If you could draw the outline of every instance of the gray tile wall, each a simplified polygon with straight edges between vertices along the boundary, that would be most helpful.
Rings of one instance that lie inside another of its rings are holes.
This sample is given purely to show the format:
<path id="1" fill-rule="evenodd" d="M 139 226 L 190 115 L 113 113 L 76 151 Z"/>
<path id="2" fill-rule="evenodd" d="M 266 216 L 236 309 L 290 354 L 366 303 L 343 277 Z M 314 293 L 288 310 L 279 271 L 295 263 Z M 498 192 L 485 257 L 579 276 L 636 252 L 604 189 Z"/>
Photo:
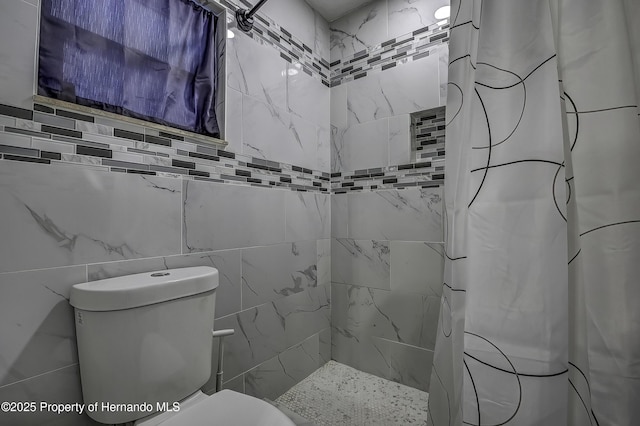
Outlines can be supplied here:
<path id="1" fill-rule="evenodd" d="M 76 283 L 139 272 L 200 265 L 215 266 L 220 272 L 220 286 L 217 292 L 215 328 L 235 327 L 237 334 L 226 339 L 225 387 L 272 399 L 330 358 L 331 214 L 329 188 L 329 104 L 328 61 L 328 26 L 303 10 L 288 18 L 305 29 L 311 27 L 320 35 L 303 44 L 312 48 L 299 62 L 303 65 L 299 74 L 281 71 L 299 69 L 263 38 L 238 35 L 228 44 L 228 146 L 225 150 L 116 120 L 88 116 L 70 119 L 62 111 L 32 104 L 39 1 L 1 2 L 0 8 L 0 73 L 0 218 L 0 400 L 19 401 L 78 402 L 81 395 L 72 309 L 68 303 L 70 287 Z M 93 424 L 87 417 L 40 412 L 32 415 L 0 413 L 0 424 Z M 253 114 L 252 103 L 278 108 L 283 121 L 273 124 L 273 131 L 264 130 L 274 119 Z M 257 52 L 253 60 L 264 64 L 260 73 L 240 53 L 241 48 Z M 294 47 L 310 35 L 294 33 L 283 45 Z M 252 90 L 264 83 L 272 97 L 261 99 L 261 91 Z M 283 28 L 269 20 L 271 30 L 284 35 Z M 205 391 L 213 391 L 214 380 L 206 384 Z M 269 69 L 278 73 L 269 81 Z M 323 68 L 324 78 L 313 63 Z"/>
<path id="2" fill-rule="evenodd" d="M 438 229 L 439 192 L 432 188 L 391 189 L 378 195 L 374 193 L 329 195 L 329 170 L 355 170 L 359 160 L 367 168 L 400 164 L 411 156 L 405 127 L 413 100 L 411 88 L 387 87 L 405 95 L 395 98 L 379 124 L 389 134 L 380 147 L 359 146 L 357 137 L 370 122 L 367 93 L 402 75 L 422 86 L 421 74 L 439 72 L 440 96 L 436 102 L 437 85 L 417 97 L 421 108 L 441 103 L 444 49 L 428 46 L 429 55 L 402 61 L 375 77 L 364 77 L 328 90 L 328 25 L 296 0 L 282 0 L 285 4 L 264 9 L 284 25 L 280 26 L 265 15 L 250 38 L 239 33 L 228 46 L 227 111 L 227 146 L 224 151 L 124 122 L 96 117 L 92 120 L 70 119 L 45 107 L 33 112 L 34 61 L 37 35 L 37 1 L 0 3 L 0 33 L 7 42 L 0 43 L 0 104 L 26 109 L 0 114 L 0 142 L 3 158 L 0 162 L 1 225 L 3 238 L 0 252 L 0 399 L 75 402 L 81 398 L 72 311 L 68 303 L 69 288 L 75 283 L 137 272 L 208 264 L 220 269 L 215 328 L 235 327 L 237 333 L 226 344 L 225 387 L 262 397 L 274 398 L 331 357 L 412 386 L 426 388 L 433 338 L 415 329 L 431 324 L 440 283 L 436 253 L 442 237 Z M 40 424 L 53 421 L 65 424 L 91 424 L 86 417 L 37 414 L 31 417 L 0 417 L 0 423 Z M 353 146 L 335 144 L 330 161 L 329 134 L 346 133 Z M 119 137 L 115 129 L 138 133 L 142 140 Z M 410 298 L 411 316 L 398 315 L 399 307 Z M 354 308 L 331 310 L 331 302 L 349 306 L 351 296 Z M 386 315 L 365 310 L 376 301 Z M 379 160 L 368 149 L 380 149 Z M 252 181 L 237 170 L 250 171 Z M 345 258 L 330 257 L 338 249 Z M 425 58 L 439 58 L 438 65 Z"/>
<path id="3" fill-rule="evenodd" d="M 437 323 L 440 310 L 440 300 L 443 275 L 442 188 L 408 188 L 395 190 L 369 191 L 332 195 L 332 269 L 331 306 L 332 356 L 335 360 L 376 375 L 424 390 L 428 390 Z"/>
<path id="4" fill-rule="evenodd" d="M 344 81 L 340 84 L 331 88 L 331 170 L 334 175 L 338 173 L 344 176 L 363 169 L 381 168 L 389 177 L 399 170 L 397 166 L 411 163 L 421 159 L 411 153 L 410 115 L 420 111 L 442 107 L 446 104 L 448 44 L 443 38 L 427 50 L 428 55 L 410 61 L 406 60 L 393 67 L 378 70 L 349 81 Z M 423 181 L 432 180 L 429 175 L 425 175 Z"/>
<path id="5" fill-rule="evenodd" d="M 424 32 L 424 28 L 439 23 L 434 14 L 439 7 L 450 4 L 448 0 L 377 0 L 368 3 L 345 16 L 330 23 L 331 37 L 331 63 L 357 55 L 364 50 L 370 50 L 380 46 L 386 47 L 402 41 L 408 33 L 415 37 Z"/>
<path id="6" fill-rule="evenodd" d="M 9 397 L 31 383 L 45 383 L 55 391 L 73 384 L 29 379 L 38 376 L 52 374 L 62 368 L 70 368 L 73 373 L 58 376 L 77 382 L 77 361 L 72 310 L 68 303 L 69 289 L 75 283 L 139 272 L 200 265 L 215 266 L 220 272 L 220 285 L 217 295 L 215 328 L 236 328 L 236 334 L 226 340 L 226 380 L 249 379 L 248 372 L 278 356 L 288 357 L 288 351 L 298 351 L 302 342 L 315 339 L 314 360 L 326 359 L 328 341 L 326 337 L 330 322 L 329 246 L 330 224 L 329 194 L 306 193 L 307 208 L 285 203 L 286 198 L 299 194 L 283 189 L 271 189 L 102 172 L 57 164 L 47 165 L 8 161 L 0 168 L 1 232 L 5 237 L 0 254 L 0 313 L 2 342 L 0 349 L 0 390 Z M 288 242 L 286 237 L 287 222 L 316 224 L 297 241 Z M 191 235 L 203 236 L 215 244 L 192 244 Z M 34 398 L 39 398 L 46 389 L 28 388 Z M 279 390 L 291 385 L 288 375 L 284 383 L 274 384 Z M 323 330 L 323 358 L 318 343 Z M 306 364 L 301 371 L 312 372 Z M 223 205 L 218 211 L 212 204 Z M 212 390 L 213 381 L 205 389 Z M 247 201 L 260 203 L 247 205 Z"/>
<path id="7" fill-rule="evenodd" d="M 448 22 L 436 22 L 432 12 L 449 2 L 438 0 L 377 0 L 331 23 L 331 143 L 332 281 L 331 302 L 332 358 L 358 369 L 423 390 L 428 390 L 440 301 L 443 273 L 442 185 L 444 181 L 444 131 L 434 121 L 443 117 L 446 98 L 448 50 Z M 430 136 L 421 136 L 419 144 L 413 137 L 428 130 L 433 123 L 437 126 L 432 138 L 442 145 L 431 147 Z"/>
<path id="8" fill-rule="evenodd" d="M 443 114 L 447 93 L 449 20 L 436 22 L 434 15 L 435 9 L 449 3 L 445 0 L 378 0 L 362 7 L 330 24 L 331 34 L 331 76 L 332 82 L 330 106 L 332 191 L 338 193 L 345 192 L 412 187 L 434 187 L 444 183 L 444 148 L 438 151 L 425 147 L 415 147 L 412 141 L 411 120 L 413 115 L 425 110 L 437 110 Z M 444 145 L 444 130 L 441 138 Z"/>
<path id="9" fill-rule="evenodd" d="M 445 101 L 441 96 L 440 85 L 446 86 L 446 75 L 444 82 L 439 76 L 439 68 L 440 60 L 434 55 L 332 88 L 331 117 L 331 172 L 346 174 L 360 169 L 383 168 L 411 162 L 410 114 L 443 106 Z"/>

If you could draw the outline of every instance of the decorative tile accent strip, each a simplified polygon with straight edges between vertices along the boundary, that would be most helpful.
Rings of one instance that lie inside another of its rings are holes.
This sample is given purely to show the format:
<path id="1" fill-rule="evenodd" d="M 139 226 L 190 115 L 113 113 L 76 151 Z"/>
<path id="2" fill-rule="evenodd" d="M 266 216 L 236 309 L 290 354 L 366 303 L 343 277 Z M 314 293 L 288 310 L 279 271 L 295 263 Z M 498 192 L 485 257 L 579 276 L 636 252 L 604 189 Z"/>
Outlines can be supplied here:
<path id="1" fill-rule="evenodd" d="M 449 37 L 449 23 L 448 19 L 438 24 L 434 24 L 386 41 L 369 49 L 357 52 L 352 56 L 335 61 L 330 64 L 330 78 L 332 87 L 376 73 L 386 70 L 400 64 L 405 64 L 428 56 L 440 45 L 448 43 Z"/>
<path id="2" fill-rule="evenodd" d="M 445 125 L 446 107 L 438 107 L 432 109 L 418 112 L 411 115 L 411 162 L 406 164 L 336 173 L 331 173 L 331 192 L 337 194 L 355 191 L 391 189 L 398 189 L 410 187 L 436 187 L 444 184 L 445 154 Z"/>
<path id="3" fill-rule="evenodd" d="M 330 87 L 329 74 L 329 70 L 330 66 L 328 61 L 320 57 L 316 52 L 274 21 L 268 17 L 257 13 L 254 17 L 254 26 L 251 32 L 248 36 L 261 43 L 271 46 L 280 52 L 281 57 L 290 63 L 299 63 L 305 73 L 320 80 L 325 86 Z M 238 1 L 219 0 L 218 4 L 229 10 L 232 17 L 238 8 L 252 8 L 251 4 L 247 2 L 241 1 L 242 5 L 238 5 Z M 215 3 L 210 0 L 203 1 L 204 5 Z"/>
<path id="4" fill-rule="evenodd" d="M 440 159 L 444 160 L 445 151 L 444 147 L 445 141 L 445 127 L 446 107 L 440 107 L 411 114 L 412 147 L 411 145 L 412 160 L 420 162 L 427 160 Z"/>
<path id="5" fill-rule="evenodd" d="M 369 49 L 357 52 L 352 56 L 330 63 L 319 55 L 284 28 L 268 17 L 257 13 L 253 29 L 248 36 L 258 42 L 275 48 L 283 59 L 290 63 L 299 63 L 305 73 L 318 79 L 327 87 L 331 87 L 378 72 L 391 68 L 399 64 L 404 64 L 426 57 L 439 45 L 448 43 L 449 37 L 449 19 L 445 20 L 386 41 Z M 217 4 L 226 8 L 232 16 L 238 8 L 251 8 L 252 5 L 241 0 L 219 0 Z M 204 5 L 215 3 L 211 0 L 203 0 Z"/>
<path id="6" fill-rule="evenodd" d="M 72 114 L 68 111 L 35 105 L 34 109 L 41 120 L 63 117 L 68 121 L 69 129 L 45 125 L 33 120 L 33 111 L 0 104 L 0 125 L 0 143 L 0 168 L 3 161 L 20 161 L 46 164 L 65 163 L 111 172 L 144 174 L 183 179 L 205 180 L 213 182 L 289 189 L 295 191 L 329 192 L 331 186 L 329 173 L 238 154 L 218 149 L 198 140 L 162 132 L 142 126 L 136 126 L 137 132 L 104 125 L 86 125 L 94 117 L 78 114 Z"/>
<path id="7" fill-rule="evenodd" d="M 399 189 L 411 187 L 437 187 L 444 184 L 444 157 L 434 164 L 429 161 L 371 169 L 359 170 L 351 172 L 331 173 L 331 192 L 337 194 L 358 191 L 368 190 Z"/>

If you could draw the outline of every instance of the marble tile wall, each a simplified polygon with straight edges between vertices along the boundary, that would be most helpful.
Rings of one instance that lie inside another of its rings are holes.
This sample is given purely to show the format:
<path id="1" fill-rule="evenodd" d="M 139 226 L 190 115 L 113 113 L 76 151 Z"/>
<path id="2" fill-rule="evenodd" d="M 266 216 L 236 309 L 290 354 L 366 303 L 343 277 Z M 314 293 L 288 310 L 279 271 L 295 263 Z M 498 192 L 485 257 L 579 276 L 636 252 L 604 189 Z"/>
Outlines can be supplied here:
<path id="1" fill-rule="evenodd" d="M 398 166 L 419 162 L 414 154 L 412 157 L 409 127 L 410 114 L 443 106 L 446 101 L 448 42 L 446 26 L 435 26 L 444 37 L 427 35 L 422 47 L 409 46 L 417 53 L 409 58 L 406 54 L 394 59 L 390 49 L 404 49 L 401 44 L 421 43 L 415 38 L 430 33 L 425 31 L 417 35 L 409 34 L 399 42 L 394 37 L 388 45 L 366 43 L 365 50 L 351 59 L 343 57 L 354 53 L 348 48 L 335 50 L 335 36 L 332 42 L 333 52 L 341 52 L 337 58 L 332 58 L 331 116 L 331 170 L 334 177 L 341 177 L 351 172 L 381 168 L 384 173 L 374 185 L 415 182 L 419 186 L 434 180 L 431 175 L 437 172 L 432 164 L 421 164 L 420 179 L 382 182 L 383 179 L 396 178 L 401 170 Z M 382 28 L 389 25 L 389 18 L 383 18 L 387 10 L 387 1 L 377 1 L 331 24 L 333 33 L 343 31 L 338 29 L 341 25 L 356 28 L 372 25 Z M 409 13 L 403 14 L 393 13 L 395 23 L 402 15 L 409 21 L 416 15 Z M 367 61 L 370 68 L 362 69 L 358 61 Z M 390 54 L 386 56 L 377 53 L 379 49 L 387 50 Z M 362 19 L 369 19 L 365 24 Z M 426 25 L 427 30 L 434 31 Z"/>
<path id="2" fill-rule="evenodd" d="M 330 173 L 248 155 L 237 154 L 218 145 L 213 145 L 191 137 L 172 134 L 154 129 L 97 116 L 75 113 L 62 108 L 53 108 L 35 102 L 32 110 L 0 103 L 0 154 L 6 160 L 29 162 L 42 164 L 61 163 L 117 173 L 132 173 L 181 179 L 266 187 L 287 187 L 295 190 L 325 192 L 329 191 Z M 308 152 L 304 155 L 315 156 L 315 152 Z"/>
<path id="3" fill-rule="evenodd" d="M 331 174 L 331 192 L 337 194 L 359 191 L 394 189 L 413 187 L 427 188 L 440 186 L 444 183 L 445 155 L 445 106 L 415 112 L 409 115 L 394 116 L 389 119 L 388 146 L 389 164 L 400 163 L 410 157 L 410 163 L 384 167 L 363 168 L 350 172 L 335 172 Z M 376 144 L 377 138 L 381 138 L 380 133 L 371 132 L 367 137 L 359 137 L 354 141 L 366 150 L 370 144 L 379 147 L 384 144 Z M 380 121 L 372 121 L 373 125 L 361 126 L 374 128 L 379 127 Z M 346 155 L 350 151 L 346 146 L 338 155 Z M 361 166 L 366 166 L 362 160 Z"/>
<path id="4" fill-rule="evenodd" d="M 288 32 L 297 37 L 304 46 L 308 46 L 319 58 L 328 60 L 330 56 L 329 47 L 329 26 L 325 19 L 305 2 L 296 0 L 282 0 L 275 2 L 266 2 L 260 11 L 277 23 Z"/>
<path id="5" fill-rule="evenodd" d="M 442 187 L 393 189 L 332 194 L 332 268 L 331 307 L 332 355 L 333 359 L 361 370 L 423 390 L 428 390 L 437 323 L 439 314 L 444 261 L 442 215 Z"/>
<path id="6" fill-rule="evenodd" d="M 302 1 L 269 2 L 250 36 L 238 33 L 227 45 L 227 147 L 222 149 L 116 120 L 88 116 L 72 117 L 33 102 L 38 0 L 0 3 L 0 34 L 9 41 L 0 44 L 0 187 L 3 242 L 0 246 L 0 393 L 3 400 L 78 401 L 80 394 L 72 311 L 68 303 L 69 288 L 75 283 L 132 273 L 199 265 L 214 265 L 220 272 L 215 328 L 236 328 L 226 347 L 225 387 L 272 399 L 332 357 L 418 388 L 426 387 L 428 361 L 432 343 L 428 328 L 437 312 L 440 282 L 438 248 L 442 241 L 439 182 L 424 175 L 427 166 L 413 163 L 409 171 L 395 165 L 410 162 L 407 125 L 414 103 L 421 109 L 441 105 L 442 79 L 424 84 L 423 75 L 444 74 L 440 53 L 396 60 L 397 66 L 329 88 L 329 25 Z M 370 177 L 390 168 L 402 178 L 377 191 L 329 194 L 331 170 L 362 172 L 360 164 Z M 21 423 L 61 422 L 65 424 L 90 424 L 86 417 L 37 414 Z M 385 38 L 403 36 L 394 33 L 400 24 L 388 1 Z M 374 127 L 379 146 L 361 146 L 357 135 L 367 135 L 367 126 Z M 396 92 L 377 114 L 371 111 L 389 90 Z M 409 299 L 412 316 L 398 318 L 399 307 Z M 426 90 L 397 86 L 398 77 Z M 331 311 L 331 303 L 354 307 Z M 221 4 L 233 11 L 238 5 L 220 0 Z"/>
<path id="7" fill-rule="evenodd" d="M 434 16 L 435 9 L 447 4 L 446 0 L 379 0 L 368 4 L 330 24 L 331 34 L 331 104 L 330 108 L 332 192 L 340 193 L 344 192 L 412 187 L 435 187 L 441 185 L 444 179 L 443 157 L 432 161 L 432 156 L 417 155 L 412 147 L 411 116 L 417 112 L 443 107 L 446 102 L 448 51 L 448 20 L 437 22 Z"/>
<path id="8" fill-rule="evenodd" d="M 293 164 L 306 168 L 326 172 L 330 171 L 330 132 L 329 117 L 330 103 L 328 23 L 302 0 L 284 0 L 266 4 L 256 16 L 254 28 L 250 34 L 246 34 L 234 27 L 235 23 L 229 26 L 236 37 L 228 39 L 227 94 L 228 110 L 236 111 L 231 120 L 239 124 L 239 131 L 228 133 L 226 138 L 234 152 L 258 158 Z M 230 10 L 251 7 L 251 3 L 222 1 L 218 2 Z"/>
<path id="9" fill-rule="evenodd" d="M 299 62 L 291 63 L 285 59 L 273 48 L 236 30 L 237 35 L 229 40 L 228 73 L 229 108 L 241 110 L 241 135 L 239 140 L 232 134 L 226 138 L 236 152 L 255 157 L 289 163 L 316 170 L 329 171 L 329 101 L 330 89 L 320 81 L 304 73 Z M 256 67 L 255 63 L 260 63 L 260 67 Z"/>
<path id="10" fill-rule="evenodd" d="M 281 0 L 283 1 L 265 3 L 254 16 L 254 25 L 250 33 L 250 37 L 270 46 L 282 54 L 284 59 L 291 63 L 299 63 L 303 72 L 318 79 L 325 85 L 329 87 L 329 25 L 321 15 L 312 9 L 306 2 L 298 0 Z M 254 4 L 246 0 L 198 0 L 204 4 L 214 4 L 223 6 L 233 13 L 238 9 L 251 9 Z M 230 27 L 235 28 L 237 24 L 231 19 Z M 238 32 L 233 30 L 234 34 Z"/>
<path id="11" fill-rule="evenodd" d="M 440 7 L 448 4 L 448 0 L 378 0 L 366 4 L 343 17 L 330 23 L 331 37 L 331 87 L 373 74 L 432 55 L 439 56 L 439 47 L 447 44 L 449 33 L 449 19 L 439 20 L 435 19 L 434 12 Z"/>
<path id="12" fill-rule="evenodd" d="M 444 180 L 443 155 L 423 156 L 423 145 L 414 142 L 416 134 L 427 133 L 433 120 L 442 117 L 446 100 L 448 40 L 448 21 L 437 23 L 432 13 L 447 0 L 382 0 L 368 4 L 331 24 L 331 189 L 332 243 L 331 332 L 332 358 L 361 370 L 423 390 L 428 390 L 440 303 L 443 269 L 442 185 Z M 435 114 L 420 113 L 438 108 Z"/>
<path id="13" fill-rule="evenodd" d="M 331 358 L 330 304 L 331 270 L 331 210 L 329 190 L 329 26 L 303 4 L 265 11 L 261 27 L 283 36 L 276 47 L 255 30 L 251 37 L 239 34 L 228 43 L 227 138 L 230 144 L 223 149 L 121 121 L 86 115 L 74 115 L 33 102 L 38 13 L 38 0 L 0 3 L 0 46 L 0 218 L 0 360 L 0 396 L 2 400 L 78 402 L 81 396 L 72 309 L 68 303 L 70 287 L 76 283 L 140 272 L 200 265 L 215 266 L 220 272 L 220 286 L 217 292 L 215 328 L 234 327 L 237 333 L 226 344 L 225 387 L 273 398 Z M 36 413 L 30 416 L 0 413 L 0 424 L 94 424 L 85 416 Z M 214 381 L 209 381 L 204 390 L 213 391 Z"/>
<path id="14" fill-rule="evenodd" d="M 314 335 L 304 341 L 246 373 L 245 392 L 250 395 L 274 400 L 325 363 L 320 358 L 320 344 L 318 335 Z"/>
<path id="15" fill-rule="evenodd" d="M 411 135 L 409 131 L 410 115 L 419 111 L 432 109 L 440 106 L 439 60 L 437 56 L 432 56 L 398 67 L 332 88 L 331 123 L 331 172 L 345 174 L 361 169 L 391 167 L 411 163 Z"/>
<path id="16" fill-rule="evenodd" d="M 437 23 L 434 13 L 438 8 L 449 4 L 449 0 L 378 0 L 367 4 L 343 17 L 330 23 L 331 39 L 331 62 L 352 56 L 358 52 L 372 48 L 390 39 L 398 37 Z"/>
<path id="17" fill-rule="evenodd" d="M 245 162 L 274 161 L 321 173 L 330 171 L 329 80 L 329 56 L 328 24 L 303 1 L 289 0 L 290 5 L 284 8 L 269 7 L 268 11 L 278 18 L 286 16 L 288 30 L 265 14 L 260 16 L 253 31 L 247 35 L 238 30 L 234 22 L 228 26 L 235 36 L 227 40 L 227 94 L 226 107 L 227 127 L 225 137 L 228 143 L 225 152 L 244 155 Z M 0 56 L 3 60 L 0 69 L 0 102 L 10 106 L 33 109 L 34 73 L 37 39 L 37 0 L 31 5 L 22 1 L 2 6 L 2 28 L 8 31 L 13 24 L 21 33 L 20 42 L 3 44 L 0 48 Z M 36 130 L 42 138 L 49 138 L 41 123 L 93 135 L 90 141 L 109 145 L 114 141 L 105 141 L 103 131 L 113 133 L 113 127 L 138 134 L 119 134 L 130 141 L 119 148 L 118 157 L 130 157 L 124 154 L 131 150 L 151 148 L 148 156 L 162 157 L 166 152 L 155 144 L 179 149 L 183 155 L 187 155 L 194 141 L 187 140 L 185 148 L 179 145 L 184 139 L 161 134 L 139 126 L 103 119 L 74 123 L 46 115 L 55 111 L 46 109 L 37 113 L 44 117 L 36 119 L 34 124 L 10 122 L 5 126 Z M 225 0 L 215 1 L 202 0 L 204 4 L 210 3 L 225 7 L 232 12 L 240 6 Z M 167 166 L 167 159 L 145 159 L 131 162 L 149 164 L 152 160 L 156 169 Z M 213 170 L 197 170 L 218 179 L 224 179 Z M 68 132 L 57 136 L 74 138 L 77 134 Z M 217 156 L 216 150 L 204 154 Z M 126 165 L 120 165 L 120 169 L 127 169 Z M 95 124 L 107 125 L 106 129 Z"/>
<path id="18" fill-rule="evenodd" d="M 220 272 L 220 286 L 217 292 L 215 328 L 236 328 L 236 335 L 227 339 L 226 378 L 232 380 L 296 347 L 313 336 L 319 341 L 322 332 L 323 352 L 314 353 L 315 360 L 327 359 L 328 332 L 330 324 L 330 214 L 328 194 L 304 193 L 306 204 L 299 202 L 298 194 L 284 189 L 271 189 L 135 175 L 123 175 L 57 164 L 47 165 L 6 161 L 0 169 L 0 190 L 3 240 L 0 267 L 0 333 L 3 343 L 0 347 L 0 391 L 8 395 L 28 385 L 30 378 L 77 366 L 72 308 L 68 304 L 70 286 L 76 283 L 140 272 L 201 265 L 215 266 Z M 305 232 L 293 233 L 300 241 L 286 242 L 287 229 L 305 226 Z M 61 376 L 77 382 L 76 372 Z M 258 219 L 254 215 L 256 202 L 260 202 Z M 28 389 L 35 396 L 41 395 L 39 388 Z M 73 386 L 70 382 L 58 384 L 63 387 Z M 295 202 L 285 202 L 291 196 Z"/>

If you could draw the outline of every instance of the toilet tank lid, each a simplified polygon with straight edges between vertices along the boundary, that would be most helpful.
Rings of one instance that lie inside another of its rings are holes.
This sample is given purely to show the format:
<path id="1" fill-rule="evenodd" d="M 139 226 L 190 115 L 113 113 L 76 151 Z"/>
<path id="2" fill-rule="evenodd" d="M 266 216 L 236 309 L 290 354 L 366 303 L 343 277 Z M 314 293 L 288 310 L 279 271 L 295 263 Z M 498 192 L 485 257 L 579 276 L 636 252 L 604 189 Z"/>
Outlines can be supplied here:
<path id="1" fill-rule="evenodd" d="M 163 270 L 111 278 L 79 284 L 72 286 L 70 294 L 70 304 L 78 309 L 89 311 L 110 311 L 128 309 L 158 303 L 211 291 L 218 287 L 219 278 L 217 269 L 205 266 Z"/>

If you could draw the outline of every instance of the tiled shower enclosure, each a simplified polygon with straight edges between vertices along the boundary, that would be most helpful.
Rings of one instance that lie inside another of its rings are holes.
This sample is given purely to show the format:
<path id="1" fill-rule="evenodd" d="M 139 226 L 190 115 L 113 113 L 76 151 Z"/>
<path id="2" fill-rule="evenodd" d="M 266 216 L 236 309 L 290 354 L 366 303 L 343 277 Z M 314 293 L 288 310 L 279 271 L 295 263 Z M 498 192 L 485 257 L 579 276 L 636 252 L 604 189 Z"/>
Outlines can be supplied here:
<path id="1" fill-rule="evenodd" d="M 428 0 L 412 1 L 422 19 L 400 13 L 406 0 L 378 0 L 330 24 L 301 0 L 270 0 L 250 37 L 239 32 L 227 44 L 225 148 L 149 127 L 39 103 L 33 100 L 37 48 L 39 0 L 0 2 L 0 217 L 0 400 L 37 400 L 73 403 L 81 399 L 72 309 L 68 303 L 69 289 L 75 283 L 138 272 L 198 265 L 214 265 L 220 272 L 215 328 L 236 328 L 235 336 L 226 339 L 225 387 L 272 400 L 332 358 L 367 372 L 427 390 L 438 310 L 442 268 L 442 155 L 412 160 L 409 124 L 412 113 L 445 105 L 448 25 L 427 18 Z M 41 423 L 54 420 L 67 424 L 87 424 L 88 418 L 37 413 L 30 417 L 2 417 L 0 423 Z M 236 6 L 223 0 L 219 3 L 233 11 Z M 336 34 L 352 34 L 349 40 L 336 38 Z"/>

